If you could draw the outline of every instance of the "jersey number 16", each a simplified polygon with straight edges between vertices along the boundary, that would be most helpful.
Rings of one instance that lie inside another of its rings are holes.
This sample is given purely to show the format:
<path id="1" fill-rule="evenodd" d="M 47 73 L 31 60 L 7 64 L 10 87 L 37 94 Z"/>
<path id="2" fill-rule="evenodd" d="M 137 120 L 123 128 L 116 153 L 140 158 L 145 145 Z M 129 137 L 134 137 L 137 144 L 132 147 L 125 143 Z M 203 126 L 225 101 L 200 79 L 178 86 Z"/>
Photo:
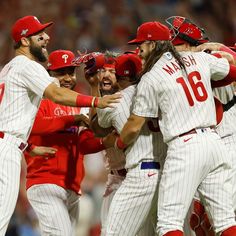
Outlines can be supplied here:
<path id="1" fill-rule="evenodd" d="M 208 97 L 208 95 L 203 83 L 201 81 L 201 76 L 199 72 L 195 71 L 194 71 L 189 74 L 188 75 L 188 80 L 189 82 L 194 95 L 197 101 L 201 102 L 205 101 Z M 186 95 L 188 102 L 190 106 L 194 106 L 194 101 L 191 94 L 189 89 L 183 77 L 179 77 L 176 81 L 181 85 Z M 197 82 L 194 82 L 194 78 L 198 79 L 197 80 Z"/>

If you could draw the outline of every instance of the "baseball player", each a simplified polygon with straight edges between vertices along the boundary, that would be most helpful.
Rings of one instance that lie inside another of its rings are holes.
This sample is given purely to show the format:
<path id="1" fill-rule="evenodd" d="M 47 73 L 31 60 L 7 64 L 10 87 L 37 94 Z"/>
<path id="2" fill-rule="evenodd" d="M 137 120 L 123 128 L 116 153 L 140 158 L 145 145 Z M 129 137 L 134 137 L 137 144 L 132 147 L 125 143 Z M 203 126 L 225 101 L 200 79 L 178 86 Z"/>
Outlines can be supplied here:
<path id="1" fill-rule="evenodd" d="M 25 157 L 27 164 L 27 178 L 26 185 L 28 198 L 39 219 L 40 226 L 42 235 L 73 235 L 79 211 L 80 184 L 84 177 L 84 173 L 83 156 L 80 151 L 87 154 L 102 151 L 105 147 L 100 138 L 94 139 L 91 130 L 85 129 L 81 131 L 82 127 L 77 126 L 81 120 L 85 120 L 82 114 L 86 115 L 87 111 L 83 108 L 69 107 L 56 104 L 47 99 L 43 99 L 39 108 L 28 142 L 30 145 L 25 153 Z M 71 51 L 65 50 L 58 50 L 53 52 L 49 55 L 48 68 L 50 75 L 58 79 L 61 87 L 72 89 L 76 86 L 75 67 L 72 63 L 74 55 Z M 39 155 L 35 155 L 40 150 L 46 152 Z M 35 156 L 32 158 L 32 151 Z"/>
<path id="2" fill-rule="evenodd" d="M 227 150 L 214 128 L 216 124 L 215 107 L 211 86 L 210 79 L 217 80 L 222 79 L 229 74 L 230 68 L 228 61 L 222 58 L 217 58 L 204 52 L 184 52 L 178 53 L 170 41 L 171 37 L 169 29 L 159 22 L 148 22 L 141 25 L 137 31 L 137 37 L 129 43 L 139 44 L 139 53 L 145 60 L 143 75 L 138 85 L 132 113 L 116 141 L 116 146 L 121 149 L 125 148 L 136 139 L 147 117 L 159 117 L 159 123 L 164 139 L 168 146 L 167 154 L 159 187 L 158 208 L 157 234 L 161 236 L 183 236 L 183 222 L 197 188 L 204 198 L 208 209 L 214 222 L 215 232 L 223 236 L 236 235 L 236 224 L 233 211 L 230 178 L 231 164 L 225 154 Z"/>
<path id="3" fill-rule="evenodd" d="M 85 64 L 85 76 L 91 87 L 91 94 L 94 96 L 100 96 L 100 92 L 103 95 L 112 94 L 118 91 L 118 89 L 115 71 L 115 60 L 113 59 L 117 56 L 110 52 L 106 52 L 105 54 L 97 53 L 90 53 L 76 60 L 78 64 L 83 63 Z M 104 152 L 104 159 L 105 167 L 108 171 L 108 175 L 101 208 L 101 235 L 105 235 L 105 231 L 106 229 L 108 212 L 110 207 L 111 202 L 115 193 L 120 186 L 122 182 L 125 178 L 127 172 L 125 168 L 125 157 L 123 152 L 112 147 L 113 148 L 107 148 Z M 111 130 L 110 128 L 106 129 L 102 128 L 97 125 L 97 112 L 93 108 L 90 115 L 92 120 L 90 124 L 93 129 L 97 135 L 104 136 L 108 130 L 109 133 Z"/>
<path id="4" fill-rule="evenodd" d="M 158 180 L 160 175 L 160 168 L 162 164 L 166 149 L 165 145 L 161 142 L 162 138 L 161 133 L 155 129 L 157 120 L 151 119 L 146 122 L 141 131 L 139 136 L 134 144 L 130 146 L 125 150 L 126 162 L 125 166 L 127 173 L 126 177 L 116 192 L 112 200 L 109 210 L 105 235 L 125 235 L 129 236 L 140 235 L 155 235 L 156 211 L 157 191 Z M 130 110 L 132 105 L 132 99 L 135 93 L 138 80 L 138 74 L 141 69 L 141 60 L 136 54 L 124 54 L 116 58 L 116 71 L 117 81 L 121 90 L 122 98 L 118 106 L 113 109 L 97 110 L 98 114 L 98 122 L 101 127 L 105 128 L 114 127 L 119 134 L 122 128 L 130 114 Z M 147 223 L 149 227 L 142 229 Z"/>
<path id="5" fill-rule="evenodd" d="M 181 47 L 181 50 L 189 50 L 190 46 L 192 50 L 200 50 L 198 51 L 206 50 L 210 52 L 214 52 L 213 51 L 230 53 L 231 56 L 235 57 L 235 53 L 225 46 L 221 44 L 217 43 L 206 43 L 209 39 L 203 39 L 203 30 L 189 20 L 183 17 L 178 16 L 174 16 L 167 19 L 167 21 L 170 25 L 173 39 L 172 42 L 176 46 L 177 50 Z M 225 103 L 229 102 L 228 104 L 224 104 L 224 115 L 220 115 L 222 122 L 218 125 L 216 130 L 221 137 L 230 152 L 233 158 L 235 151 L 233 151 L 235 148 L 234 127 L 232 127 L 233 122 L 235 115 L 232 115 L 235 113 L 234 104 L 234 99 L 231 99 L 234 97 L 233 86 L 227 86 L 223 88 L 214 89 L 214 93 L 221 102 Z M 212 228 L 204 208 L 201 204 L 198 195 L 198 199 L 193 203 L 193 213 L 190 219 L 190 223 L 192 228 L 195 232 L 197 236 L 210 235 L 214 235 L 213 226 Z M 235 60 L 227 56 L 232 62 Z M 235 167 L 233 162 L 232 166 L 234 171 Z M 235 198 L 235 194 L 233 194 L 233 201 Z M 234 177 L 236 173 L 232 173 Z M 233 182 L 233 186 L 236 184 Z M 236 190 L 233 188 L 233 192 Z M 226 55 L 225 53 L 222 55 Z M 213 86 L 216 84 L 212 84 Z M 204 198 L 202 201 L 204 202 Z M 235 207 L 235 201 L 234 204 Z"/>
<path id="6" fill-rule="evenodd" d="M 50 39 L 44 30 L 52 24 L 52 22 L 43 24 L 34 16 L 26 16 L 16 21 L 12 28 L 12 37 L 14 41 L 15 56 L 8 64 L 4 66 L 0 74 L 0 114 L 0 167 L 1 165 L 0 176 L 0 235 L 4 235 L 6 231 L 10 218 L 14 210 L 19 189 L 20 167 L 22 152 L 27 146 L 27 141 L 42 95 L 58 103 L 66 105 L 82 107 L 83 106 L 97 106 L 102 108 L 108 106 L 112 106 L 112 103 L 117 102 L 118 94 L 99 98 L 82 95 L 68 89 L 58 87 L 56 79 L 50 77 L 45 68 L 38 62 L 43 62 L 47 60 L 47 45 Z"/>

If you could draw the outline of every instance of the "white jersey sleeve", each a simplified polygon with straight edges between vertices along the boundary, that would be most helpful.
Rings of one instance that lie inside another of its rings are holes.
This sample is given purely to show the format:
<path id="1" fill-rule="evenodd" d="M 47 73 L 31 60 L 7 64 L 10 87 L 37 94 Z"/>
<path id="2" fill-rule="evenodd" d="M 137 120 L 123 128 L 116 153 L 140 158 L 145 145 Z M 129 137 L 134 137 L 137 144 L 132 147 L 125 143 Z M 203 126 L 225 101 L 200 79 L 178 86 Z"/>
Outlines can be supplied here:
<path id="1" fill-rule="evenodd" d="M 113 115 L 114 115 L 115 109 L 111 108 L 104 108 L 106 109 L 101 110 L 103 109 L 97 109 L 98 119 L 98 124 L 103 128 L 108 128 L 112 126 L 112 121 L 111 123 L 112 119 Z"/>
<path id="2" fill-rule="evenodd" d="M 156 91 L 153 87 L 153 85 L 148 82 L 147 74 L 145 74 L 142 78 L 137 87 L 137 92 L 135 97 L 134 100 L 132 113 L 134 113 L 136 115 L 146 117 L 150 117 L 154 118 L 158 117 L 158 95 Z M 150 75 L 152 74 L 150 73 L 149 73 Z"/>
<path id="3" fill-rule="evenodd" d="M 229 68 L 229 63 L 227 59 L 223 58 L 217 58 L 214 56 L 209 54 L 205 54 L 206 58 L 207 58 L 210 69 L 211 77 L 212 80 L 220 80 L 224 78 L 228 75 L 230 67 Z"/>

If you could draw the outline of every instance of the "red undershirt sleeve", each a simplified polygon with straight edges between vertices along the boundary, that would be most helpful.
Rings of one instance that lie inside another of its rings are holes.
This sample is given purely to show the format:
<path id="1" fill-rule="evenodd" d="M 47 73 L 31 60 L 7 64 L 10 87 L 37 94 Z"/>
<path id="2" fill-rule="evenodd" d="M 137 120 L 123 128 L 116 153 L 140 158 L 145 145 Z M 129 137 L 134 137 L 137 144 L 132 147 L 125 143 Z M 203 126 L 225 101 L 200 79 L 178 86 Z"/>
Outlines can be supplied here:
<path id="1" fill-rule="evenodd" d="M 105 147 L 102 141 L 102 138 L 96 138 L 92 130 L 88 129 L 84 129 L 86 130 L 81 131 L 79 135 L 79 141 L 78 139 L 79 145 L 79 149 L 80 153 L 84 155 L 94 153 L 99 152 L 105 149 Z"/>

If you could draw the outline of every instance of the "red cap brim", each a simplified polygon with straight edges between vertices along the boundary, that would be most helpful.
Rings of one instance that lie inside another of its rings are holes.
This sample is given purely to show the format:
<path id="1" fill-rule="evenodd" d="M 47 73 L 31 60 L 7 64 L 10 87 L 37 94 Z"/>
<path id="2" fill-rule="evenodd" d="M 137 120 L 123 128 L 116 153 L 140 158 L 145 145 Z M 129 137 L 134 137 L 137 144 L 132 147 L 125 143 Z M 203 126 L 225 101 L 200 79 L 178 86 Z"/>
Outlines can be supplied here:
<path id="1" fill-rule="evenodd" d="M 135 39 L 130 41 L 129 40 L 128 44 L 139 44 L 145 41 L 146 40 L 136 39 Z"/>
<path id="2" fill-rule="evenodd" d="M 48 22 L 50 23 L 42 24 L 41 30 L 43 30 L 47 28 L 53 24 L 53 22 Z"/>

